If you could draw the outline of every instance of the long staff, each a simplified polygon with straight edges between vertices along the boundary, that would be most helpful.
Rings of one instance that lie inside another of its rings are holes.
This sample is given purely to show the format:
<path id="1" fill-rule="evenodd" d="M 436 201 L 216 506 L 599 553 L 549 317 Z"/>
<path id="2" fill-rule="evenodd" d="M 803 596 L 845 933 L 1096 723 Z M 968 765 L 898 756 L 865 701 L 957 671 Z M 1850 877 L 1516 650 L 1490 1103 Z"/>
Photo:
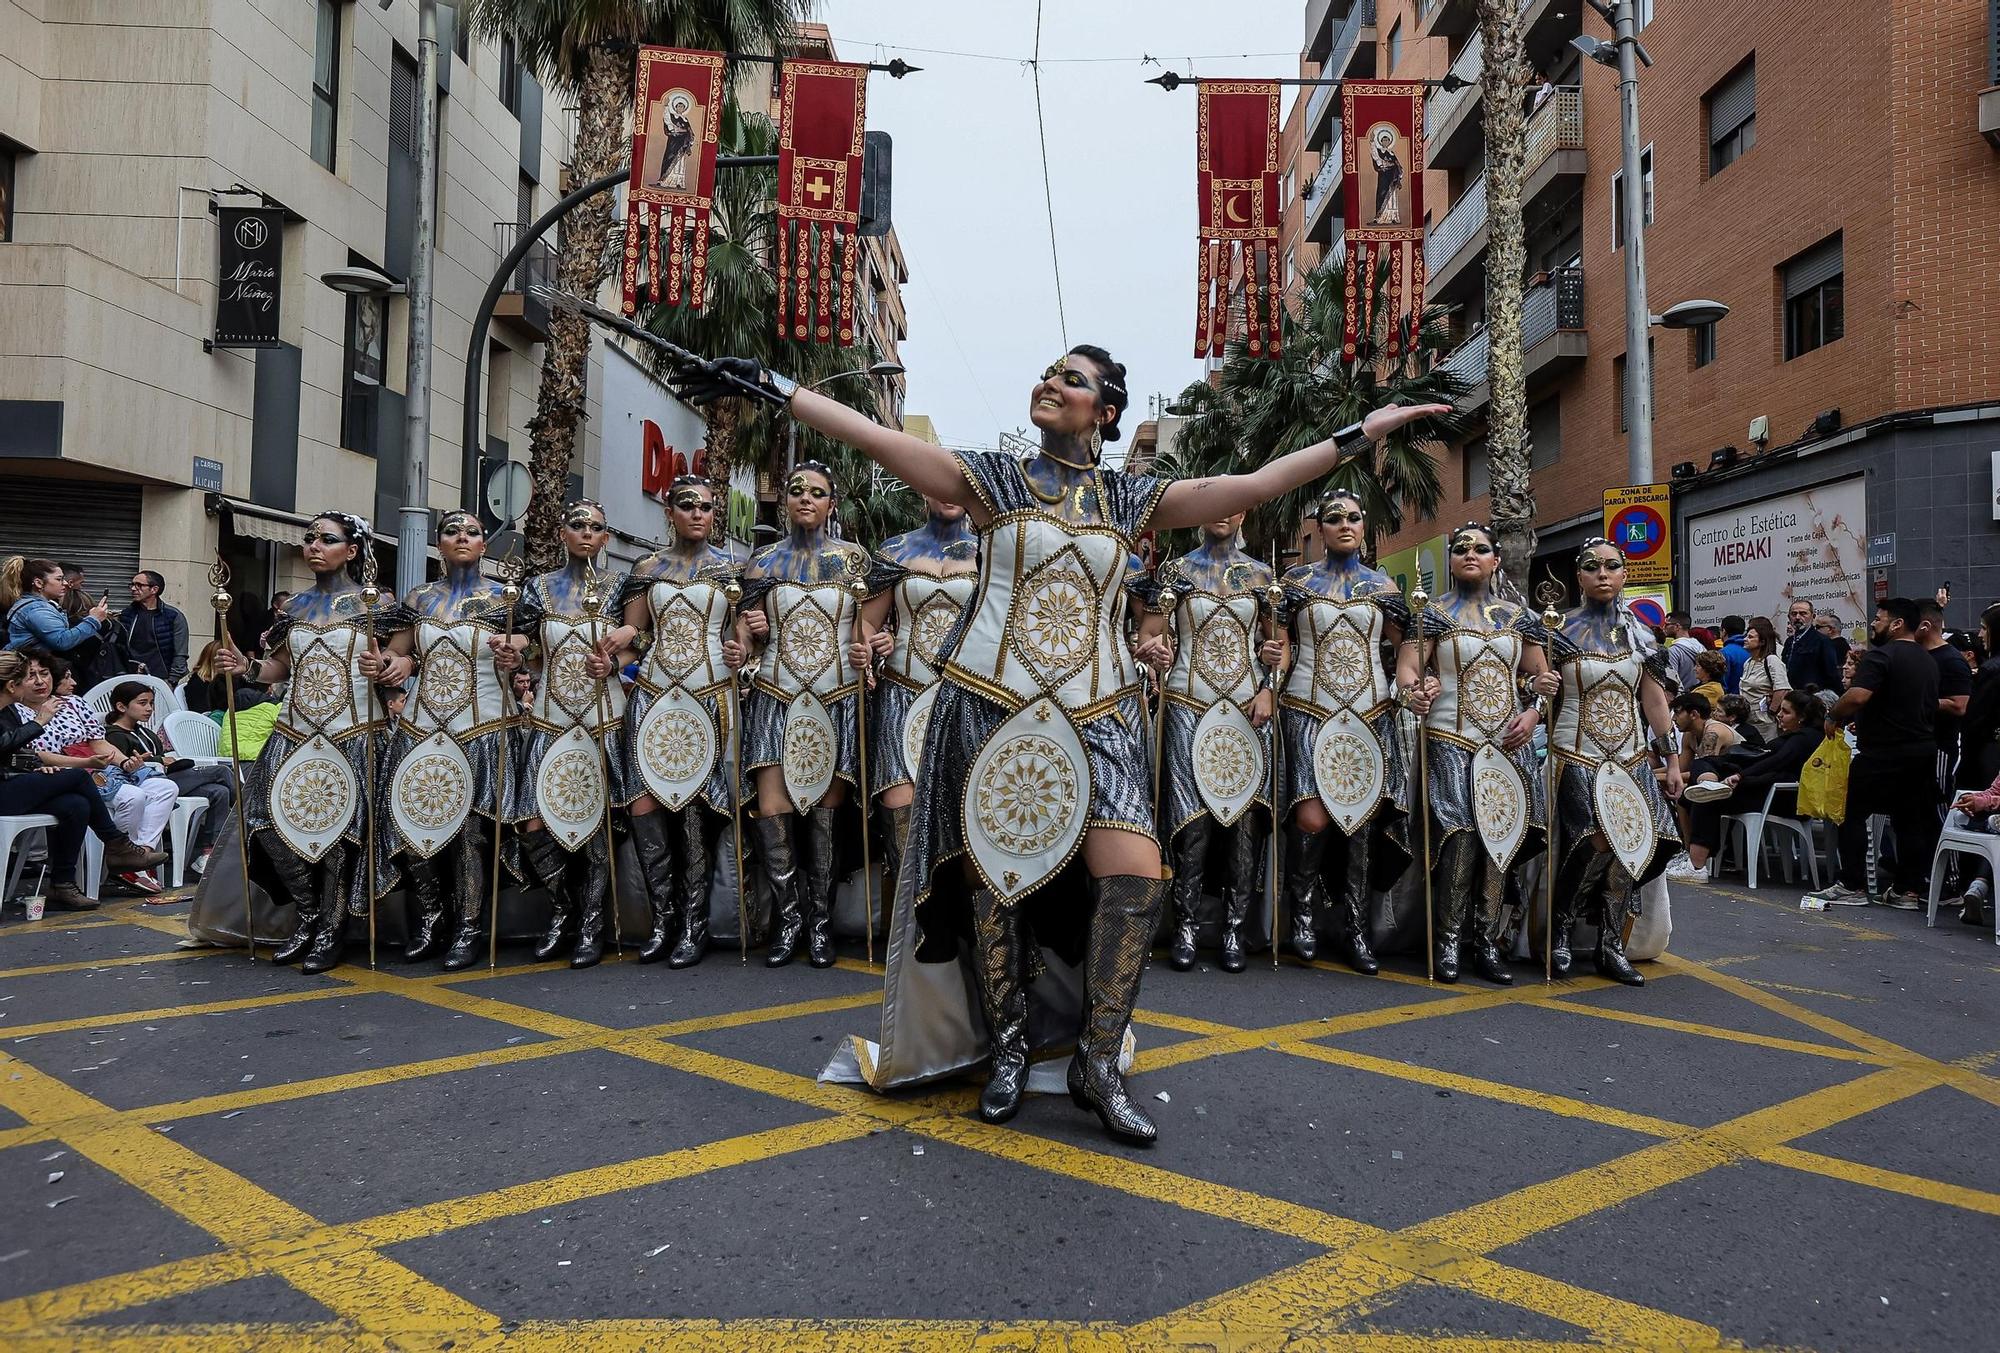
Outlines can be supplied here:
<path id="1" fill-rule="evenodd" d="M 513 692 L 512 675 L 510 671 L 502 674 L 498 764 L 493 832 L 492 878 L 490 888 L 489 947 L 489 968 L 497 968 L 498 917 L 502 867 L 502 840 L 507 816 L 506 777 L 510 745 L 509 732 L 517 710 L 517 703 Z M 511 641 L 516 608 L 520 597 L 521 560 L 511 557 L 503 565 L 502 598 L 505 616 L 502 637 Z"/>
<path id="2" fill-rule="evenodd" d="M 1545 982 L 1553 982 L 1553 918 L 1559 848 L 1559 816 L 1557 809 L 1558 764 L 1553 739 L 1545 727 L 1545 782 L 1546 846 L 1544 863 L 1545 923 Z M 1544 606 L 1541 618 L 1544 628 L 1552 637 L 1563 622 L 1559 607 L 1564 595 L 1562 585 L 1551 580 L 1539 589 Z"/>
<path id="3" fill-rule="evenodd" d="M 363 794 L 366 811 L 365 831 L 366 875 L 368 912 L 369 965 L 372 971 L 376 968 L 377 917 L 375 832 L 377 808 L 375 742 L 378 731 L 375 727 L 379 671 L 377 676 L 369 678 L 368 719 L 370 727 L 364 735 L 364 753 L 367 784 Z M 363 564 L 363 585 L 361 595 L 367 621 L 369 653 L 380 661 L 380 649 L 376 633 L 375 614 L 380 598 L 376 562 L 371 551 Z"/>
<path id="4" fill-rule="evenodd" d="M 254 913 L 247 861 L 247 831 L 241 769 L 237 754 L 236 707 L 233 670 L 224 670 L 226 717 L 230 731 L 231 747 L 230 763 L 234 793 L 234 802 L 240 861 L 243 873 L 246 913 L 246 938 L 251 963 L 255 963 Z M 215 590 L 210 601 L 216 617 L 216 638 L 227 644 L 226 614 L 234 601 L 226 588 L 232 574 L 225 561 L 218 557 L 208 570 L 208 580 Z"/>
<path id="5" fill-rule="evenodd" d="M 873 964 L 873 934 L 874 906 L 869 845 L 870 798 L 867 771 L 867 726 L 866 715 L 872 656 L 867 667 L 857 674 L 856 699 L 857 747 L 863 870 L 863 896 L 867 962 Z M 858 620 L 860 606 L 869 597 L 865 578 L 857 576 L 847 584 L 853 596 Z"/>
<path id="6" fill-rule="evenodd" d="M 1273 970 L 1278 967 L 1281 940 L 1282 892 L 1280 868 L 1284 786 L 1279 764 L 1283 751 L 1284 735 L 1278 702 L 1278 681 L 1273 679 L 1268 688 L 1272 693 L 1270 776 L 1271 831 L 1270 835 L 1269 870 L 1271 885 L 1271 949 Z M 1278 547 L 1274 544 L 1272 561 L 1273 581 L 1263 589 L 1263 599 L 1268 611 L 1272 637 L 1276 637 L 1280 630 L 1279 619 L 1283 595 L 1283 585 L 1277 580 L 1279 556 Z"/>
<path id="7" fill-rule="evenodd" d="M 606 729 L 610 721 L 607 682 L 612 678 L 608 673 L 597 682 L 597 706 L 598 726 L 595 739 L 599 748 L 605 795 L 603 830 L 607 852 L 609 901 L 614 937 L 614 949 L 622 956 L 622 935 L 612 819 L 612 777 Z M 597 560 L 593 559 L 591 566 L 591 583 L 582 600 L 590 620 L 591 646 L 609 661 L 609 655 L 601 654 L 601 617 L 598 610 L 605 598 L 600 589 L 605 579 Z"/>
<path id="8" fill-rule="evenodd" d="M 1426 972 L 1427 981 L 1435 980 L 1435 952 L 1433 910 L 1433 878 L 1427 766 L 1427 745 L 1423 717 L 1418 717 L 1416 729 L 1416 802 L 1420 825 L 1422 849 L 1421 867 L 1424 885 L 1424 901 Z M 1423 631 L 1423 617 L 1430 600 L 1420 571 L 1415 586 L 1409 597 L 1411 615 L 1409 622 L 1415 631 L 1414 641 L 1419 653 L 1419 686 L 1424 681 L 1428 660 Z"/>
<path id="9" fill-rule="evenodd" d="M 727 737 L 718 754 L 729 757 L 732 776 L 732 835 L 734 848 L 740 955 L 740 964 L 748 966 L 749 930 L 743 852 L 743 791 L 741 769 L 741 732 L 738 672 L 731 670 L 727 690 L 730 733 L 737 742 L 732 748 Z M 724 585 L 723 591 L 728 603 L 725 628 L 733 635 L 743 589 L 737 578 L 731 576 Z"/>

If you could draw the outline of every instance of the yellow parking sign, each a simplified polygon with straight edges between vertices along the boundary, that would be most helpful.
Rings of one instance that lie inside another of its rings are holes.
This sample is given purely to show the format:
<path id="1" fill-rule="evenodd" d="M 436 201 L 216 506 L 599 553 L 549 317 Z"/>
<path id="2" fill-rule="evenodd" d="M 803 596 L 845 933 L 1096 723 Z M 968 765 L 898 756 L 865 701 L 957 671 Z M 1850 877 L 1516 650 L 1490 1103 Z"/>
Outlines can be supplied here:
<path id="1" fill-rule="evenodd" d="M 1646 588 L 1665 586 L 1672 582 L 1671 505 L 1669 486 L 1663 483 L 1605 489 L 1603 496 L 1603 535 L 1621 550 L 1627 559 L 1626 581 L 1628 586 Z"/>

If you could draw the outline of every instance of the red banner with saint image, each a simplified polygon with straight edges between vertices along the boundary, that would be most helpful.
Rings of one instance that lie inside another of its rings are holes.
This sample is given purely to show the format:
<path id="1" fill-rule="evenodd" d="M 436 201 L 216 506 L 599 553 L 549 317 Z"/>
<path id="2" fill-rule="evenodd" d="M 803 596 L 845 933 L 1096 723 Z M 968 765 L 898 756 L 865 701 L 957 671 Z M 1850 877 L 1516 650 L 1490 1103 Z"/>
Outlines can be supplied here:
<path id="1" fill-rule="evenodd" d="M 867 66 L 840 62 L 787 61 L 782 65 L 779 125 L 777 280 L 778 334 L 798 340 L 852 344 L 858 269 L 858 237 L 866 115 Z M 838 254 L 838 292 L 835 296 L 836 250 Z"/>
<path id="2" fill-rule="evenodd" d="M 1230 297 L 1239 278 L 1243 287 L 1248 352 L 1255 358 L 1280 355 L 1279 204 L 1278 184 L 1280 139 L 1279 86 L 1275 81 L 1206 81 L 1199 86 L 1198 133 L 1198 311 L 1195 356 L 1221 356 L 1227 337 Z"/>
<path id="3" fill-rule="evenodd" d="M 1388 260 L 1386 357 L 1399 356 L 1402 317 L 1422 314 L 1425 288 L 1423 179 L 1425 166 L 1425 85 L 1417 82 L 1347 80 L 1341 85 L 1346 255 L 1344 359 L 1356 358 L 1362 335 L 1385 317 L 1367 313 L 1374 296 L 1373 278 L 1380 261 Z"/>
<path id="4" fill-rule="evenodd" d="M 632 165 L 627 194 L 627 223 L 622 278 L 624 313 L 635 314 L 643 244 L 650 302 L 679 306 L 685 290 L 689 304 L 698 310 L 703 305 L 709 225 L 722 111 L 725 58 L 720 53 L 649 46 L 640 49 L 637 68 Z M 661 235 L 667 240 L 663 274 Z"/>

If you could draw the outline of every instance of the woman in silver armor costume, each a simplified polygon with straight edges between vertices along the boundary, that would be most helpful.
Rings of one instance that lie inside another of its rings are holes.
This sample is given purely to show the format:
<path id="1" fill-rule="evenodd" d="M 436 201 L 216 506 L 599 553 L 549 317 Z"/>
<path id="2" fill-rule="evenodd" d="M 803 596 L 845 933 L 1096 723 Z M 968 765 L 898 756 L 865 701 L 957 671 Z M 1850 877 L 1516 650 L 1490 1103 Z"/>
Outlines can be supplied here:
<path id="1" fill-rule="evenodd" d="M 1550 966 L 1557 977 L 1572 969 L 1571 930 L 1589 912 L 1599 927 L 1595 958 L 1599 974 L 1629 985 L 1644 984 L 1624 953 L 1624 928 L 1639 915 L 1639 888 L 1662 872 L 1678 847 L 1678 831 L 1666 799 L 1679 796 L 1682 775 L 1669 710 L 1671 680 L 1665 654 L 1622 600 L 1625 558 L 1610 542 L 1597 537 L 1583 544 L 1575 562 L 1581 603 L 1548 640 L 1561 685 L 1550 731 L 1550 753 L 1556 760 L 1557 867 Z M 1652 764 L 1665 765 L 1665 794 L 1653 773 Z"/>
<path id="2" fill-rule="evenodd" d="M 961 505 L 926 498 L 927 520 L 922 528 L 889 539 L 875 552 L 876 584 L 888 584 L 861 609 L 861 628 L 869 650 L 852 652 L 849 662 L 858 667 L 878 659 L 882 661 L 868 715 L 871 790 L 888 818 L 882 887 L 892 897 L 907 833 L 917 768 L 913 754 L 920 749 L 932 706 L 945 658 L 945 641 L 955 632 L 974 591 L 978 570 L 978 540 Z"/>
<path id="3" fill-rule="evenodd" d="M 390 847 L 401 856 L 416 914 L 403 954 L 410 963 L 430 958 L 446 945 L 447 894 L 453 921 L 443 967 L 453 971 L 471 966 L 479 958 L 489 845 L 480 820 L 497 821 L 505 809 L 499 800 L 502 756 L 507 755 L 506 723 L 512 712 L 508 673 L 496 666 L 509 629 L 503 585 L 481 574 L 488 539 L 477 515 L 460 510 L 445 513 L 439 521 L 437 543 L 446 574 L 415 589 L 404 600 L 392 651 L 413 657 L 418 679 L 395 733 L 385 827 L 393 831 Z M 517 609 L 515 620 L 533 620 Z"/>
<path id="4" fill-rule="evenodd" d="M 1451 984 L 1460 976 L 1461 943 L 1470 950 L 1473 966 L 1484 979 L 1504 986 L 1513 980 L 1497 943 L 1507 931 L 1507 884 L 1523 860 L 1539 849 L 1546 799 L 1531 743 L 1541 706 L 1524 707 L 1522 679 L 1542 678 L 1541 694 L 1554 687 L 1546 662 L 1544 627 L 1524 603 L 1499 581 L 1501 562 L 1490 527 L 1472 523 L 1454 530 L 1449 541 L 1448 586 L 1421 613 L 1399 651 L 1399 686 L 1409 705 L 1421 716 L 1428 777 L 1423 787 L 1434 834 L 1431 894 L 1435 923 L 1433 969 L 1437 979 Z"/>
<path id="5" fill-rule="evenodd" d="M 288 681 L 283 711 L 244 782 L 245 827 L 259 849 L 251 853 L 252 879 L 278 901 L 289 901 L 298 909 L 294 930 L 272 955 L 274 963 L 300 962 L 305 973 L 326 972 L 340 962 L 345 919 L 368 915 L 367 815 L 381 797 L 387 757 L 379 756 L 385 724 L 373 686 L 401 684 L 410 674 L 410 659 L 381 648 L 400 623 L 395 604 L 373 611 L 364 601 L 363 577 L 369 570 L 370 530 L 364 518 L 326 511 L 307 524 L 302 558 L 315 577 L 313 587 L 295 594 L 268 636 L 272 656 L 251 662 L 231 646 L 214 657 L 218 671 L 246 675 L 259 685 Z M 388 832 L 375 832 L 374 898 L 387 894 L 395 882 Z M 368 783 L 371 759 L 378 783 Z"/>
<path id="6" fill-rule="evenodd" d="M 1159 802 L 1163 811 L 1163 837 L 1173 857 L 1171 966 L 1177 971 L 1189 971 L 1195 963 L 1204 878 L 1212 834 L 1229 834 L 1229 861 L 1222 887 L 1221 969 L 1234 974 L 1246 966 L 1241 933 L 1256 887 L 1261 829 L 1255 808 L 1270 812 L 1267 772 L 1274 696 L 1258 660 L 1266 587 L 1274 580 L 1273 570 L 1240 549 L 1242 513 L 1202 525 L 1203 544 L 1160 568 L 1147 614 L 1139 626 L 1139 659 L 1157 656 L 1171 617 L 1178 640 L 1162 688 Z"/>
<path id="7" fill-rule="evenodd" d="M 1382 848 L 1406 855 L 1407 847 L 1389 830 L 1407 806 L 1408 785 L 1390 678 L 1381 656 L 1383 644 L 1401 647 L 1409 612 L 1392 579 L 1362 562 L 1366 517 L 1359 498 L 1345 490 L 1323 494 L 1314 512 L 1325 552 L 1319 562 L 1294 568 L 1284 577 L 1284 615 L 1290 640 L 1297 647 L 1279 697 L 1285 740 L 1285 800 L 1292 818 L 1287 843 L 1285 915 L 1291 923 L 1291 948 L 1305 962 L 1315 959 L 1329 845 L 1342 846 L 1331 865 L 1338 879 L 1338 911 L 1346 930 L 1343 959 L 1355 972 L 1377 974 L 1366 913 L 1371 871 Z"/>
<path id="8" fill-rule="evenodd" d="M 602 505 L 582 499 L 565 507 L 559 534 L 568 558 L 563 568 L 534 577 L 525 585 L 520 606 L 533 621 L 518 626 L 522 633 L 495 653 L 502 668 L 516 665 L 524 647 L 539 647 L 541 674 L 517 754 L 522 773 L 509 776 L 510 820 L 523 824 L 518 845 L 535 877 L 546 886 L 553 906 L 548 930 L 533 952 L 543 962 L 559 953 L 576 924 L 569 966 L 581 970 L 601 961 L 607 908 L 613 906 L 607 814 L 637 798 L 644 788 L 629 763 L 623 730 L 624 690 L 612 674 L 629 659 L 634 630 L 623 623 L 619 601 L 624 578 L 598 569 L 595 561 L 610 539 Z"/>
<path id="9" fill-rule="evenodd" d="M 744 765 L 754 778 L 757 810 L 753 830 L 774 926 L 766 966 L 779 967 L 793 962 L 803 938 L 811 966 L 822 969 L 833 964 L 832 913 L 836 884 L 835 812 L 859 777 L 858 707 L 866 668 L 857 674 L 850 653 L 860 606 L 869 593 L 870 556 L 863 548 L 835 539 L 829 529 L 838 496 L 831 469 L 810 460 L 795 467 L 786 484 L 788 536 L 754 554 L 745 568 L 732 662 L 763 648 L 745 715 Z"/>
<path id="10" fill-rule="evenodd" d="M 1124 686 L 1113 625 L 1134 540 L 1148 527 L 1191 526 L 1234 514 L 1327 472 L 1362 441 L 1360 427 L 1248 473 L 1174 483 L 1100 468 L 1097 456 L 1129 402 L 1123 368 L 1097 347 L 1078 347 L 1051 365 L 1030 391 L 1030 415 L 1042 434 L 1042 449 L 1030 458 L 942 448 L 881 426 L 748 360 L 727 358 L 686 369 L 679 382 L 693 399 L 713 397 L 733 381 L 756 383 L 785 401 L 796 419 L 863 452 L 925 496 L 964 505 L 982 538 L 979 584 L 951 650 L 923 747 L 896 914 L 917 916 L 926 930 L 972 931 L 972 979 L 985 1017 L 990 1072 L 978 1110 L 987 1121 L 1004 1122 L 1018 1111 L 1031 1056 L 1029 986 L 1041 975 L 1039 944 L 1028 939 L 1026 910 L 1038 940 L 1087 925 L 1081 952 L 1085 998 L 1068 1077 L 1070 1096 L 1123 1142 L 1151 1145 L 1156 1127 L 1128 1092 L 1118 1062 L 1166 891 L 1153 821 L 1143 711 L 1136 679 Z M 881 1056 L 864 1074 L 878 1087 L 935 1078 L 976 1062 L 977 1039 L 945 986 L 924 987 L 940 1005 L 913 1011 L 915 1055 L 898 1047 L 899 967 L 917 959 L 901 927 L 891 937 Z M 1048 887 L 1080 853 L 1091 899 L 1052 900 Z M 1443 406 L 1371 414 L 1366 431 L 1375 437 Z M 969 856 L 974 875 L 968 909 L 953 909 L 967 881 L 959 857 Z M 1044 1046 L 1064 1047 L 1067 1035 L 1052 1030 Z"/>
<path id="11" fill-rule="evenodd" d="M 737 736 L 729 690 L 735 671 L 724 662 L 736 561 L 710 542 L 718 508 L 718 489 L 706 479 L 684 474 L 668 487 L 668 514 L 674 543 L 638 562 L 626 583 L 623 604 L 624 624 L 651 638 L 627 704 L 629 755 L 648 789 L 631 802 L 629 826 L 650 906 L 653 928 L 638 953 L 641 964 L 665 959 L 676 970 L 699 963 L 708 948 L 708 899 L 716 845 L 723 824 L 735 810 L 734 753 Z"/>

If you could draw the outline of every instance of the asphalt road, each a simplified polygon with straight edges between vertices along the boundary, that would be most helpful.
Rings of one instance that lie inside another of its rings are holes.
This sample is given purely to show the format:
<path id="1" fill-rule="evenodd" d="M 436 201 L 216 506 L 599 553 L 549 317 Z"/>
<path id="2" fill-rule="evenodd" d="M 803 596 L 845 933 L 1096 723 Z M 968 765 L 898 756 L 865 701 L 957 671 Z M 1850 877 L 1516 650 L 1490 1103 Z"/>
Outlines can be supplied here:
<path id="1" fill-rule="evenodd" d="M 1135 1085 L 1162 1128 L 1153 1152 L 1116 1147 L 1063 1098 L 1038 1097 L 1005 1129 L 976 1122 L 968 1088 L 886 1098 L 814 1080 L 839 1038 L 875 1032 L 880 979 L 854 956 L 834 970 L 744 968 L 725 953 L 686 973 L 614 962 L 588 973 L 520 964 L 443 979 L 432 969 L 346 967 L 317 980 L 228 953 L 177 951 L 178 909 L 117 904 L 103 916 L 0 926 L 0 1349 L 19 1350 L 386 1348 L 790 1349 L 1431 1347 L 1954 1349 L 1984 1346 L 2000 1322 L 1993 1268 L 2000 1251 L 2000 952 L 1989 933 L 1875 909 L 1799 914 L 1796 889 L 1676 892 L 1673 948 L 1637 992 L 1600 983 L 1430 986 L 1408 959 L 1372 981 L 1335 968 L 1148 974 Z"/>

